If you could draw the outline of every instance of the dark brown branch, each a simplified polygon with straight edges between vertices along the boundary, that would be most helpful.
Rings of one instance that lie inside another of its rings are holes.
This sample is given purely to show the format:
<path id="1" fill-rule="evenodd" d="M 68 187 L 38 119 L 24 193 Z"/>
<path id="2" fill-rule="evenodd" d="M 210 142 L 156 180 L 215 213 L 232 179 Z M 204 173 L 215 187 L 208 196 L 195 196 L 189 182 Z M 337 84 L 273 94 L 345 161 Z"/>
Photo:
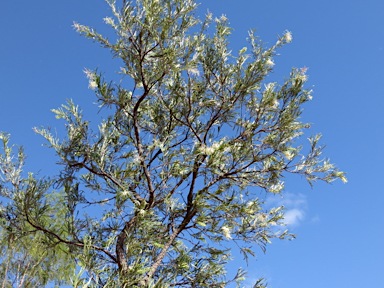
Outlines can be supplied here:
<path id="1" fill-rule="evenodd" d="M 186 214 L 186 215 L 183 221 L 179 226 L 179 227 L 173 230 L 173 232 L 168 241 L 164 246 L 161 251 L 152 265 L 150 270 L 146 276 L 145 276 L 141 282 L 141 285 L 146 285 L 149 279 L 151 279 L 158 268 L 162 262 L 167 253 L 169 248 L 173 243 L 176 238 L 185 228 L 197 212 L 194 208 L 190 213 Z"/>
<path id="2" fill-rule="evenodd" d="M 125 256 L 124 247 L 124 243 L 126 239 L 127 235 L 127 234 L 136 221 L 136 216 L 134 216 L 129 220 L 131 221 L 126 222 L 124 227 L 118 236 L 116 245 L 116 249 L 117 261 L 119 268 L 120 271 L 124 274 L 127 272 L 128 268 L 128 264 Z"/>
<path id="3" fill-rule="evenodd" d="M 150 89 L 147 84 L 144 77 L 144 69 L 143 64 L 144 60 L 144 56 L 142 56 L 140 62 L 141 69 L 140 70 L 142 82 L 144 88 L 144 92 L 143 94 L 138 100 L 134 107 L 133 112 L 133 120 L 134 132 L 136 140 L 136 146 L 140 157 L 141 163 L 145 177 L 146 178 L 150 196 L 148 201 L 149 203 L 149 207 L 151 207 L 153 203 L 154 197 L 154 187 L 151 178 L 150 173 L 147 168 L 145 162 L 143 158 L 143 150 L 140 138 L 139 128 L 138 121 L 138 115 L 137 115 L 139 107 L 141 103 L 149 94 Z"/>
<path id="4" fill-rule="evenodd" d="M 150 278 L 152 278 L 152 277 L 160 265 L 166 254 L 169 248 L 172 244 L 175 239 L 178 235 L 183 229 L 183 227 L 178 227 L 180 228 L 175 229 L 170 237 L 170 238 L 166 244 L 164 246 L 161 251 L 156 260 L 151 267 L 151 268 L 147 275 L 143 279 L 141 284 L 145 286 Z"/>

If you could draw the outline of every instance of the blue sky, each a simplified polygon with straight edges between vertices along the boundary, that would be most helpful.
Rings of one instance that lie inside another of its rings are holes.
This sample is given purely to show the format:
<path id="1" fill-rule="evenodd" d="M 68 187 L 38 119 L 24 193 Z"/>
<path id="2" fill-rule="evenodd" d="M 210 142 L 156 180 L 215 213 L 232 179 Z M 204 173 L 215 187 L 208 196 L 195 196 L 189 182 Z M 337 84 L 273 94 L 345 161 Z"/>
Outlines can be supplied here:
<path id="1" fill-rule="evenodd" d="M 246 45 L 247 30 L 258 27 L 257 33 L 264 42 L 275 44 L 277 34 L 282 35 L 286 29 L 293 32 L 293 42 L 283 47 L 275 59 L 275 72 L 270 79 L 281 79 L 289 74 L 292 67 L 308 67 L 309 86 L 314 85 L 314 99 L 304 107 L 303 121 L 312 123 L 311 133 L 323 133 L 322 143 L 327 145 L 324 154 L 342 170 L 348 172 L 348 183 L 335 182 L 331 185 L 317 183 L 313 189 L 302 179 L 289 180 L 285 199 L 275 197 L 269 200 L 270 205 L 285 204 L 291 223 L 290 228 L 298 236 L 296 240 L 289 242 L 276 241 L 269 246 L 265 255 L 258 249 L 258 258 L 247 267 L 251 280 L 265 275 L 273 288 L 368 287 L 384 287 L 384 230 L 383 217 L 384 195 L 381 184 L 383 155 L 380 151 L 383 146 L 384 118 L 382 112 L 384 101 L 383 87 L 384 79 L 384 2 L 377 0 L 364 1 L 250 0 L 204 0 L 199 9 L 200 16 L 209 9 L 216 17 L 225 14 L 234 30 L 230 41 L 234 52 Z M 106 72 L 106 77 L 114 77 L 113 71 L 119 70 L 119 60 L 112 60 L 109 52 L 76 33 L 71 26 L 74 21 L 97 28 L 100 33 L 107 34 L 113 32 L 103 23 L 102 18 L 110 15 L 107 5 L 101 0 L 77 0 L 57 1 L 42 0 L 38 1 L 3 1 L 0 11 L 1 26 L 0 67 L 0 131 L 10 132 L 12 142 L 25 146 L 28 155 L 27 170 L 46 175 L 56 170 L 54 152 L 42 146 L 43 139 L 32 131 L 32 127 L 42 125 L 56 127 L 59 134 L 63 131 L 63 123 L 56 120 L 50 109 L 58 107 L 71 97 L 84 111 L 85 117 L 94 119 L 99 107 L 92 105 L 95 99 L 83 72 L 84 68 L 97 68 Z M 228 271 L 239 266 L 246 264 L 237 258 Z"/>

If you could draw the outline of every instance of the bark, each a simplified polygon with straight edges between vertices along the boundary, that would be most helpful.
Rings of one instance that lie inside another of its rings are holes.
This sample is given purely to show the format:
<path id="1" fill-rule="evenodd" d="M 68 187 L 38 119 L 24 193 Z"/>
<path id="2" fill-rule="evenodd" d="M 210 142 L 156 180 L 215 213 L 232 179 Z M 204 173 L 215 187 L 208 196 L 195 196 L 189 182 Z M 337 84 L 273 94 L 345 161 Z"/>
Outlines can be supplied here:
<path id="1" fill-rule="evenodd" d="M 152 278 L 152 277 L 160 265 L 167 253 L 169 248 L 172 244 L 175 239 L 182 230 L 182 228 L 178 228 L 176 229 L 175 229 L 169 240 L 162 249 L 156 260 L 153 265 L 152 265 L 150 270 L 146 276 L 144 278 L 141 283 L 145 288 L 145 286 L 150 278 Z"/>
<path id="2" fill-rule="evenodd" d="M 168 251 L 168 250 L 173 243 L 176 238 L 185 228 L 194 216 L 196 214 L 196 210 L 192 210 L 192 211 L 186 214 L 184 219 L 180 226 L 174 230 L 168 242 L 167 242 L 158 256 L 156 260 L 152 265 L 150 270 L 146 276 L 145 276 L 141 282 L 141 284 L 145 287 L 149 279 L 151 279 L 156 271 L 159 267 L 162 262 Z"/>
<path id="3" fill-rule="evenodd" d="M 133 216 L 130 220 L 129 222 L 126 222 L 124 227 L 118 236 L 116 246 L 117 264 L 118 262 L 119 269 L 122 274 L 125 274 L 128 269 L 128 266 L 126 256 L 125 258 L 124 244 L 127 237 L 127 234 L 134 224 L 136 220 L 136 216 Z"/>

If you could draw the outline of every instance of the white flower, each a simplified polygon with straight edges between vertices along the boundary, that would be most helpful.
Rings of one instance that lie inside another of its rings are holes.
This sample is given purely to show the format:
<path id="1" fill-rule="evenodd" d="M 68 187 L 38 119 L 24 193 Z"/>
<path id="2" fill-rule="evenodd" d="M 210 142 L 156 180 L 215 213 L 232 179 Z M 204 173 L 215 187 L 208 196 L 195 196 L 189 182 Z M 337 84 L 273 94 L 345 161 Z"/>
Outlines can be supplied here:
<path id="1" fill-rule="evenodd" d="M 96 82 L 94 81 L 90 81 L 88 87 L 89 88 L 93 90 L 95 90 L 98 86 Z"/>
<path id="2" fill-rule="evenodd" d="M 121 192 L 121 195 L 125 196 L 129 195 L 129 191 L 127 190 L 125 190 Z"/>
<path id="3" fill-rule="evenodd" d="M 246 206 L 249 207 L 253 205 L 254 203 L 254 201 L 249 201 L 251 202 L 248 202 Z"/>
<path id="4" fill-rule="evenodd" d="M 232 239 L 231 234 L 231 232 L 229 228 L 225 226 L 224 225 L 221 229 L 223 230 L 224 235 L 226 238 L 226 239 L 230 240 L 228 239 Z"/>
<path id="5" fill-rule="evenodd" d="M 288 160 L 292 160 L 294 156 L 295 155 L 291 152 L 293 151 L 286 151 L 285 150 L 284 155 Z"/>
<path id="6" fill-rule="evenodd" d="M 220 20 L 225 21 L 229 19 L 223 15 L 220 17 Z"/>
<path id="7" fill-rule="evenodd" d="M 215 151 L 216 150 L 212 147 L 206 147 L 205 150 L 205 152 L 208 156 L 213 154 Z"/>
<path id="8" fill-rule="evenodd" d="M 271 186 L 270 185 L 269 191 L 273 193 L 277 193 L 281 192 L 281 191 L 284 187 L 284 185 L 282 181 L 281 183 L 275 184 Z"/>
<path id="9" fill-rule="evenodd" d="M 292 34 L 290 31 L 286 30 L 286 32 L 284 36 L 285 40 L 289 43 L 292 42 L 292 37 L 293 39 Z"/>
<path id="10" fill-rule="evenodd" d="M 92 71 L 89 69 L 88 68 L 84 68 L 83 72 L 85 73 L 87 78 L 89 79 L 93 78 L 92 79 L 94 78 L 93 75 Z"/>
<path id="11" fill-rule="evenodd" d="M 265 213 L 262 213 L 258 214 L 256 218 L 258 218 L 256 219 L 263 222 L 267 220 L 267 215 Z"/>
<path id="12" fill-rule="evenodd" d="M 266 62 L 266 65 L 270 67 L 274 66 L 276 64 L 270 59 L 272 58 L 268 58 Z"/>
<path id="13" fill-rule="evenodd" d="M 76 22 L 74 22 L 73 26 L 76 30 L 76 32 L 82 31 L 80 30 L 84 27 L 83 26 Z"/>
<path id="14" fill-rule="evenodd" d="M 297 165 L 294 171 L 300 171 L 304 169 L 305 167 L 305 165 L 303 164 L 299 164 L 301 165 Z"/>
<path id="15" fill-rule="evenodd" d="M 107 17 L 103 19 L 107 25 L 108 24 L 114 26 L 115 25 L 114 21 L 111 17 Z"/>
<path id="16" fill-rule="evenodd" d="M 96 81 L 95 80 L 95 76 L 93 72 L 89 69 L 86 68 L 82 71 L 87 75 L 85 76 L 89 79 L 89 83 L 88 88 L 93 89 L 91 90 L 95 90 L 98 86 Z"/>
<path id="17" fill-rule="evenodd" d="M 136 154 L 133 159 L 133 162 L 136 163 L 140 163 L 142 161 L 141 157 L 137 154 Z"/>
<path id="18" fill-rule="evenodd" d="M 229 146 L 228 146 L 224 148 L 224 153 L 229 153 L 231 151 L 231 147 Z"/>
<path id="19" fill-rule="evenodd" d="M 280 103 L 279 102 L 277 99 L 275 99 L 273 104 L 274 106 L 274 108 L 278 108 Z"/>
<path id="20" fill-rule="evenodd" d="M 275 83 L 267 83 L 269 84 L 265 84 L 265 91 L 268 92 L 273 92 L 275 87 Z"/>
<path id="21" fill-rule="evenodd" d="M 214 142 L 212 146 L 208 147 L 209 146 L 203 146 L 200 148 L 202 152 L 209 156 L 213 154 L 220 146 L 220 143 L 218 142 Z"/>
<path id="22" fill-rule="evenodd" d="M 297 79 L 301 80 L 302 82 L 306 82 L 308 80 L 308 76 L 304 74 L 299 74 L 297 77 Z"/>
<path id="23" fill-rule="evenodd" d="M 216 150 L 220 147 L 220 143 L 218 142 L 216 142 L 211 146 Z"/>

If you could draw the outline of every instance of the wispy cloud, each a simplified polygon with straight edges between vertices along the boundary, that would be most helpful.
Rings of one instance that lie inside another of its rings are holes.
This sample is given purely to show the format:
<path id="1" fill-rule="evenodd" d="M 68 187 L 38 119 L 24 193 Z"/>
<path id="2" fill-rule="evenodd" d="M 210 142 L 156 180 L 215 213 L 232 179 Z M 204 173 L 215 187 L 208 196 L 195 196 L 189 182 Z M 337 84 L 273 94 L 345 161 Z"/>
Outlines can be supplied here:
<path id="1" fill-rule="evenodd" d="M 284 222 L 288 225 L 292 225 L 295 226 L 299 225 L 300 221 L 304 220 L 305 214 L 304 210 L 302 210 L 294 208 L 295 209 L 291 209 L 287 210 L 284 214 L 285 214 Z"/>
<path id="2" fill-rule="evenodd" d="M 284 206 L 286 209 L 284 213 L 285 217 L 284 222 L 288 225 L 293 226 L 297 226 L 305 219 L 307 207 L 308 207 L 307 203 L 307 199 L 305 195 L 301 194 L 285 193 L 283 197 L 279 195 L 273 195 L 267 199 L 267 206 L 273 207 Z"/>
<path id="3" fill-rule="evenodd" d="M 313 223 L 318 222 L 320 221 L 320 217 L 317 215 L 315 216 L 311 219 L 312 224 Z"/>

